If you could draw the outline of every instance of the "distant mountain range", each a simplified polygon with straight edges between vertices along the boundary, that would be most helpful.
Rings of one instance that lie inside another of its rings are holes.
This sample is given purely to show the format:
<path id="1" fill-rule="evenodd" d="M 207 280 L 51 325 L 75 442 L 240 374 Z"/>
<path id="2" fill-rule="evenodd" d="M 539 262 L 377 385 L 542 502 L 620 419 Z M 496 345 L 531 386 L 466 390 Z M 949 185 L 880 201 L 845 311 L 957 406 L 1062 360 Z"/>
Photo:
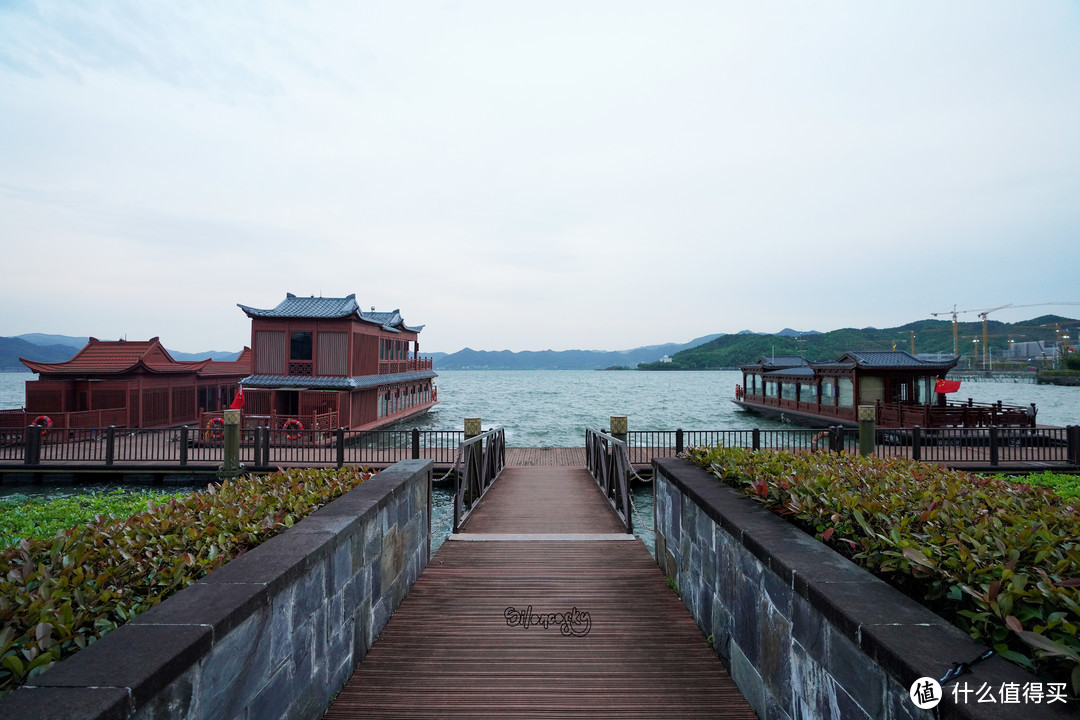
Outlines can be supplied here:
<path id="1" fill-rule="evenodd" d="M 595 370 L 613 367 L 627 367 L 636 368 L 637 364 L 652 362 L 718 338 L 721 334 L 713 334 L 694 339 L 687 343 L 670 343 L 642 347 L 620 351 L 577 350 L 555 351 L 484 351 L 467 348 L 451 354 L 433 353 L 433 365 L 436 370 L 530 370 L 538 369 L 561 370 Z"/>
<path id="2" fill-rule="evenodd" d="M 814 362 L 836 360 L 845 352 L 862 351 L 911 350 L 913 333 L 916 354 L 952 354 L 954 346 L 952 322 L 943 320 L 922 320 L 897 327 L 881 329 L 870 327 L 860 329 L 848 328 L 821 333 L 786 331 L 772 335 L 745 333 L 721 336 L 701 345 L 674 354 L 669 362 L 644 363 L 641 369 L 656 370 L 700 370 L 729 368 L 754 362 L 763 355 L 800 355 Z M 1016 323 L 987 322 L 987 343 L 995 359 L 1002 357 L 1012 342 L 1053 344 L 1057 338 L 1057 331 L 1073 327 L 1080 321 L 1055 315 L 1047 315 Z M 983 331 L 982 322 L 964 322 L 957 325 L 960 355 L 971 355 L 976 338 L 981 342 Z"/>
<path id="3" fill-rule="evenodd" d="M 897 349 L 910 350 L 913 332 L 917 353 L 951 353 L 953 348 L 952 323 L 944 320 L 923 320 L 892 328 L 849 328 L 824 332 L 786 329 L 770 334 L 746 330 L 732 334 L 714 333 L 683 343 L 668 343 L 618 351 L 586 350 L 546 351 L 485 351 L 466 348 L 454 353 L 431 353 L 435 370 L 523 370 L 546 369 L 595 370 L 611 368 L 635 368 L 663 370 L 717 369 L 752 362 L 762 355 L 803 355 L 813 361 L 835 360 L 844 352 Z M 45 362 L 61 362 L 70 358 L 86 344 L 88 338 L 34 333 L 0 339 L 0 371 L 26 370 L 18 357 Z M 1055 342 L 1057 328 L 1074 327 L 1080 321 L 1055 315 L 1047 315 L 1016 323 L 988 322 L 989 343 L 996 359 L 1008 348 L 1009 340 Z M 958 325 L 962 355 L 971 354 L 972 339 L 982 337 L 982 322 L 965 322 Z M 207 351 L 199 353 L 169 351 L 176 360 L 234 360 L 240 352 Z M 661 362 L 666 355 L 671 362 Z"/>
<path id="4" fill-rule="evenodd" d="M 64 362 L 72 357 L 87 344 L 89 338 L 85 336 L 81 337 L 35 333 L 30 333 L 14 337 L 0 337 L 0 371 L 29 371 L 19 358 L 43 362 Z M 220 360 L 234 360 L 239 357 L 240 352 L 210 351 L 199 353 L 185 353 L 169 349 L 169 353 L 175 360 L 184 361 L 209 359 Z"/>

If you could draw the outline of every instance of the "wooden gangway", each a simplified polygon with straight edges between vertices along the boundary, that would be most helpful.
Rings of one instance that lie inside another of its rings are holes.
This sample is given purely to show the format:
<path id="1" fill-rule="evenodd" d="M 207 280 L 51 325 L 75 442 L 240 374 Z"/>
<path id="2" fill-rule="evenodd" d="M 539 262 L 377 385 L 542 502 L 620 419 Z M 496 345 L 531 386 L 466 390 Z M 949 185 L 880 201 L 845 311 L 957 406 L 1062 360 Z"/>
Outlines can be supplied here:
<path id="1" fill-rule="evenodd" d="M 325 716 L 326 720 L 403 717 L 477 718 L 492 717 L 752 718 L 756 717 L 641 541 L 628 534 L 586 470 L 580 467 L 508 467 L 473 512 L 460 533 L 443 544 Z"/>

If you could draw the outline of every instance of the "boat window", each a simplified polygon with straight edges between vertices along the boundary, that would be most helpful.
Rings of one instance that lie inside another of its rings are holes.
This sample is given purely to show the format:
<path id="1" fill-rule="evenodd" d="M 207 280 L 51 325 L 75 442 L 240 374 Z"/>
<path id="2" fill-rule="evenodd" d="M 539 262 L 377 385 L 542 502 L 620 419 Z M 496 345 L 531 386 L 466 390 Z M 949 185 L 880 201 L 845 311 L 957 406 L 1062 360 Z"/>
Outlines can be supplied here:
<path id="1" fill-rule="evenodd" d="M 871 377 L 860 377 L 859 393 L 861 405 L 873 404 L 879 401 L 885 402 L 885 394 L 884 379 L 880 377 Z"/>
<path id="2" fill-rule="evenodd" d="M 839 378 L 837 383 L 838 385 L 838 407 L 852 408 L 854 404 L 854 387 L 851 378 Z"/>
<path id="3" fill-rule="evenodd" d="M 797 389 L 797 385 L 792 382 L 781 383 L 781 395 L 782 399 L 795 400 L 797 397 L 796 393 Z"/>
<path id="4" fill-rule="evenodd" d="M 765 380 L 764 383 L 765 396 L 768 397 L 774 398 L 778 397 L 778 382 L 770 380 Z"/>
<path id="5" fill-rule="evenodd" d="M 825 405 L 834 406 L 836 405 L 836 387 L 834 378 L 824 378 L 821 383 L 821 398 L 820 402 Z"/>
<path id="6" fill-rule="evenodd" d="M 817 392 L 817 388 L 816 384 L 808 384 L 800 384 L 798 398 L 800 402 L 813 403 L 818 403 Z"/>

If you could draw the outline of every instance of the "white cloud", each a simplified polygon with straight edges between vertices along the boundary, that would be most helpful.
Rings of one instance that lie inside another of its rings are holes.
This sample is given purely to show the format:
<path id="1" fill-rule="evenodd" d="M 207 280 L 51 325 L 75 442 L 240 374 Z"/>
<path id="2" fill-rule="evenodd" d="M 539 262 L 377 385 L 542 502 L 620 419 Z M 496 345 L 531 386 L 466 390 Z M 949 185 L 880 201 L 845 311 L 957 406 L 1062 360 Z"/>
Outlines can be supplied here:
<path id="1" fill-rule="evenodd" d="M 281 3 L 7 5 L 0 12 L 0 250 L 6 258 L 0 300 L 7 308 L 0 334 L 61 330 L 76 334 L 158 335 L 177 349 L 236 348 L 248 339 L 247 322 L 234 303 L 273 306 L 285 293 L 339 295 L 355 292 L 361 304 L 400 309 L 409 322 L 427 324 L 422 345 L 431 350 L 633 347 L 722 331 L 899 324 L 958 303 L 1037 302 L 1074 283 L 1080 208 L 1080 84 L 1080 9 L 1065 1 L 1021 7 L 1011 3 L 674 3 L 318 3 Z M 47 298 L 22 310 L 27 291 Z"/>

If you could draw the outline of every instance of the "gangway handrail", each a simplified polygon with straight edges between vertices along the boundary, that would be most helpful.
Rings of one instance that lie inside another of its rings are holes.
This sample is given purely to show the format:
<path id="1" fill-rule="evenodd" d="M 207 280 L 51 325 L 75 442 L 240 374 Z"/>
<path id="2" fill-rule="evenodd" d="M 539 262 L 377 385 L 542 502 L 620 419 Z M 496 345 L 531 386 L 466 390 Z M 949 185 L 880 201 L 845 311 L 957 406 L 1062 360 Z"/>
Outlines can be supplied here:
<path id="1" fill-rule="evenodd" d="M 631 467 L 626 443 L 610 434 L 594 428 L 586 428 L 585 443 L 586 467 L 624 525 L 627 533 L 632 533 L 632 501 L 630 493 L 630 481 Z"/>
<path id="2" fill-rule="evenodd" d="M 453 533 L 458 533 L 479 501 L 499 476 L 505 467 L 505 431 L 503 427 L 497 427 L 465 440 L 459 444 L 459 457 L 462 462 L 462 471 L 456 474 L 455 488 Z"/>

